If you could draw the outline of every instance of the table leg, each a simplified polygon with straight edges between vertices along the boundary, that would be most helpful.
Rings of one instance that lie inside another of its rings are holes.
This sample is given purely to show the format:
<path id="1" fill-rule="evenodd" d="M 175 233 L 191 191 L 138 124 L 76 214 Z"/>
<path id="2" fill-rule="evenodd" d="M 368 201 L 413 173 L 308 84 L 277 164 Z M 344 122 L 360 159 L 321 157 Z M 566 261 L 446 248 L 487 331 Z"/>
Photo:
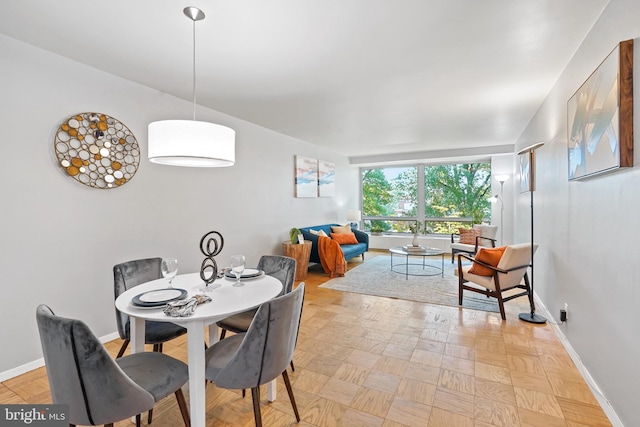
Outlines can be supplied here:
<path id="1" fill-rule="evenodd" d="M 188 340 L 188 361 L 189 383 L 189 394 L 190 406 L 191 426 L 196 427 L 206 427 L 206 406 L 205 383 L 205 350 L 203 345 L 204 339 L 204 322 L 198 321 L 191 323 L 187 326 L 188 332 L 187 336 Z"/>
<path id="2" fill-rule="evenodd" d="M 130 334 L 131 354 L 139 353 L 144 352 L 145 340 L 145 319 L 137 318 L 130 315 Z M 136 418 L 132 416 L 131 421 L 135 423 Z"/>
<path id="3" fill-rule="evenodd" d="M 275 401 L 277 396 L 276 389 L 276 381 L 275 379 L 268 383 L 267 384 L 267 398 L 269 402 L 273 402 Z"/>
<path id="4" fill-rule="evenodd" d="M 214 324 L 209 325 L 208 329 L 209 333 L 209 346 L 211 346 L 219 341 L 219 334 L 220 332 L 218 327 L 216 323 L 212 323 Z"/>
<path id="5" fill-rule="evenodd" d="M 406 269 L 405 280 L 408 280 L 408 266 L 409 264 L 408 259 L 409 261 L 409 256 L 407 253 L 406 258 Z"/>
<path id="6" fill-rule="evenodd" d="M 130 316 L 130 329 L 131 349 L 131 353 L 135 353 L 144 352 L 145 338 L 145 320 L 143 319 Z"/>

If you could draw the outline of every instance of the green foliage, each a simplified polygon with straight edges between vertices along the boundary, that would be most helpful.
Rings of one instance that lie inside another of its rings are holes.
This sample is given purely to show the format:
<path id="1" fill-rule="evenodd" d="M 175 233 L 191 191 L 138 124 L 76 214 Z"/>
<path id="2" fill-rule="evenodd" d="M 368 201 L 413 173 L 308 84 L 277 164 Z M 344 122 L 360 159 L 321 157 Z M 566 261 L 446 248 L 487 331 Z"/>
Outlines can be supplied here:
<path id="1" fill-rule="evenodd" d="M 418 203 L 417 196 L 418 192 L 417 173 L 417 167 L 412 167 L 401 173 L 392 183 L 393 192 L 394 198 L 398 201 L 404 201 L 409 208 L 403 211 L 403 216 L 416 216 Z"/>
<path id="2" fill-rule="evenodd" d="M 457 231 L 461 227 L 468 227 L 472 224 L 479 223 L 490 216 L 490 204 L 487 199 L 490 194 L 491 165 L 487 163 L 470 163 L 429 166 L 425 166 L 425 217 L 451 218 L 451 221 L 435 221 L 418 224 L 418 232 L 450 234 Z M 418 167 L 408 167 L 389 183 L 382 168 L 362 170 L 363 194 L 363 214 L 370 217 L 374 216 L 385 217 L 397 216 L 406 218 L 417 217 L 417 208 L 422 201 L 418 201 Z M 387 231 L 391 229 L 396 232 L 413 232 L 416 226 L 406 221 L 371 220 L 369 224 L 372 231 Z"/>
<path id="3" fill-rule="evenodd" d="M 294 244 L 300 243 L 298 241 L 298 235 L 302 232 L 297 228 L 291 228 L 289 234 L 291 243 Z"/>
<path id="4" fill-rule="evenodd" d="M 490 203 L 487 199 L 491 190 L 490 182 L 491 176 L 490 163 L 473 163 L 471 164 L 461 164 L 430 166 L 425 168 L 426 205 L 425 210 L 426 216 L 452 217 L 456 216 L 472 218 L 473 223 L 481 223 L 483 218 L 490 216 Z"/>
<path id="5" fill-rule="evenodd" d="M 389 216 L 394 210 L 390 207 L 393 200 L 391 192 L 392 189 L 383 173 L 380 169 L 370 169 L 368 170 L 363 170 L 362 176 L 363 190 L 363 215 L 368 216 Z"/>
<path id="6" fill-rule="evenodd" d="M 421 223 L 418 221 L 414 221 L 413 223 L 409 223 L 409 224 L 407 227 L 412 234 L 418 234 L 421 232 L 422 228 Z"/>

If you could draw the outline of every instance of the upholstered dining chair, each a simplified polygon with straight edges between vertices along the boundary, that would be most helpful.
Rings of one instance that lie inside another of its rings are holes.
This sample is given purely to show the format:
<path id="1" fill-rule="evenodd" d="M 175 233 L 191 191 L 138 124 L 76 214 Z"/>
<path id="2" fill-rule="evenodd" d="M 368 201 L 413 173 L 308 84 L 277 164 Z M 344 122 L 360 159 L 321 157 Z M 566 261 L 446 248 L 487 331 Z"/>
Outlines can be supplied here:
<path id="1" fill-rule="evenodd" d="M 172 393 L 175 394 L 185 425 L 190 427 L 190 419 L 181 387 L 188 381 L 188 369 L 186 364 L 169 356 L 156 352 L 146 352 L 133 354 L 114 360 L 85 323 L 78 320 L 56 316 L 48 306 L 42 304 L 37 307 L 36 316 L 53 403 L 69 404 L 69 422 L 72 426 L 79 425 L 98 425 L 113 426 L 114 422 L 136 416 L 136 426 L 140 426 L 141 413 L 152 409 L 155 403 Z"/>
<path id="2" fill-rule="evenodd" d="M 532 253 L 531 243 L 525 243 L 511 245 L 501 248 L 484 249 L 484 251 L 493 251 L 505 249 L 495 266 L 488 259 L 483 257 L 480 249 L 475 258 L 462 254 L 458 254 L 458 267 L 455 273 L 459 279 L 459 306 L 463 301 L 463 291 L 470 291 L 497 298 L 501 319 L 506 320 L 505 312 L 503 303 L 522 296 L 528 296 L 531 305 L 533 299 L 526 269 L 530 266 Z M 470 260 L 473 264 L 463 265 L 463 259 Z M 538 245 L 534 243 L 533 252 L 537 250 Z M 522 289 L 522 292 L 516 293 L 518 289 Z M 507 296 L 502 295 L 507 291 Z"/>
<path id="3" fill-rule="evenodd" d="M 258 263 L 257 269 L 263 271 L 267 274 L 280 280 L 283 286 L 283 291 L 278 295 L 283 295 L 290 292 L 293 289 L 296 266 L 296 262 L 294 258 L 276 255 L 262 255 Z M 226 335 L 226 331 L 230 331 L 236 333 L 241 333 L 247 331 L 258 308 L 255 308 L 250 310 L 230 316 L 221 321 L 217 322 L 217 325 L 221 330 L 220 340 L 224 339 Z"/>
<path id="4" fill-rule="evenodd" d="M 115 265 L 113 268 L 114 280 L 114 295 L 115 299 L 129 289 L 146 282 L 162 278 L 161 267 L 162 258 L 149 258 L 129 261 Z M 187 333 L 186 329 L 173 323 L 167 322 L 157 322 L 149 321 L 145 323 L 145 344 L 153 344 L 155 351 L 162 352 L 162 344 L 165 342 Z M 124 353 L 130 341 L 130 321 L 129 316 L 116 309 L 116 317 L 118 332 L 123 343 L 116 357 L 117 358 L 121 357 Z"/>
<path id="5" fill-rule="evenodd" d="M 230 389 L 251 389 L 256 427 L 262 427 L 260 404 L 260 386 L 273 380 L 282 375 L 298 423 L 300 418 L 286 368 L 293 356 L 298 332 L 304 298 L 305 284 L 301 282 L 293 291 L 262 304 L 258 309 L 247 332 L 237 334 L 213 344 L 205 353 L 205 377 L 218 387 Z"/>

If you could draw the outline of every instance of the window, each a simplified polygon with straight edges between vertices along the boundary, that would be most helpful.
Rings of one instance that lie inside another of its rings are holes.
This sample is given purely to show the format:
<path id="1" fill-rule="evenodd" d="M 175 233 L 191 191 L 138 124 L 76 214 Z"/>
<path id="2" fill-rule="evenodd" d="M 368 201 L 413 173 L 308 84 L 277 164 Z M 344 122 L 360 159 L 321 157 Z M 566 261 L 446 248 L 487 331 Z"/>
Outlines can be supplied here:
<path id="1" fill-rule="evenodd" d="M 491 163 L 470 163 L 465 164 L 423 165 L 396 167 L 366 168 L 361 169 L 363 219 L 365 224 L 365 230 L 373 232 L 411 232 L 417 220 L 424 234 L 449 234 L 461 227 L 490 220 L 490 204 L 488 200 L 491 189 Z"/>

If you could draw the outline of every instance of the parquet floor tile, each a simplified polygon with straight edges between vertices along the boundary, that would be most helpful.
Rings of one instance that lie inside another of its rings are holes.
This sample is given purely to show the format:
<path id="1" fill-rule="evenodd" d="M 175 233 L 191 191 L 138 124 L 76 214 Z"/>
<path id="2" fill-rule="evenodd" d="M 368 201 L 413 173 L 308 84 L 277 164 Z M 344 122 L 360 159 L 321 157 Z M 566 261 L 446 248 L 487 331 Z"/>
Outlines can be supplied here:
<path id="1" fill-rule="evenodd" d="M 300 331 L 294 358 L 295 372 L 289 371 L 295 397 L 302 420 L 297 424 L 282 378 L 277 379 L 278 400 L 267 402 L 265 386 L 261 390 L 261 407 L 264 426 L 331 427 L 338 426 L 359 427 L 606 427 L 611 425 L 580 373 L 556 336 L 551 325 L 532 325 L 517 320 L 517 314 L 527 310 L 527 299 L 519 298 L 506 303 L 507 321 L 502 321 L 497 313 L 486 312 L 336 291 L 318 287 L 328 279 L 318 265 L 313 265 L 305 281 L 307 287 Z M 243 399 L 239 390 L 225 390 L 208 383 L 206 390 L 207 402 L 207 427 L 250 427 L 254 425 L 251 393 Z M 40 368 L 0 383 L 0 404 L 47 403 L 51 400 L 45 368 Z M 155 405 L 153 427 L 179 427 L 182 423 L 175 399 L 172 395 Z M 187 361 L 187 338 L 183 336 L 165 344 L 165 352 L 181 360 Z M 104 345 L 113 356 L 119 349 L 122 341 L 114 340 Z M 359 267 L 364 261 L 354 259 L 347 264 L 349 269 Z M 116 427 L 130 427 L 130 420 L 116 423 Z M 371 250 L 366 259 L 379 254 Z M 185 398 L 190 397 L 185 386 Z"/>

